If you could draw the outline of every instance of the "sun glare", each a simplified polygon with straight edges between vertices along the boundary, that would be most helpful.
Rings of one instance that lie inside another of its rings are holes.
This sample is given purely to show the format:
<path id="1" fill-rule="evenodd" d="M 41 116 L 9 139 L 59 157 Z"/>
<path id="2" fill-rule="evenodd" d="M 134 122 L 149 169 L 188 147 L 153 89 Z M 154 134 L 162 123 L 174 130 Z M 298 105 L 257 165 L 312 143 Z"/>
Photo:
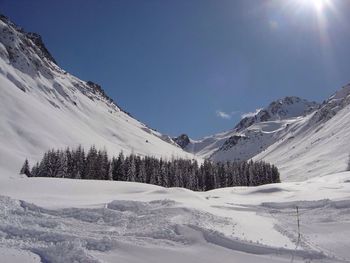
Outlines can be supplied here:
<path id="1" fill-rule="evenodd" d="M 316 11 L 321 12 L 328 6 L 330 5 L 330 0 L 298 0 L 299 3 L 303 5 L 315 8 Z"/>
<path id="2" fill-rule="evenodd" d="M 322 11 L 326 4 L 327 4 L 327 0 L 312 0 L 313 3 L 315 7 L 318 11 Z"/>

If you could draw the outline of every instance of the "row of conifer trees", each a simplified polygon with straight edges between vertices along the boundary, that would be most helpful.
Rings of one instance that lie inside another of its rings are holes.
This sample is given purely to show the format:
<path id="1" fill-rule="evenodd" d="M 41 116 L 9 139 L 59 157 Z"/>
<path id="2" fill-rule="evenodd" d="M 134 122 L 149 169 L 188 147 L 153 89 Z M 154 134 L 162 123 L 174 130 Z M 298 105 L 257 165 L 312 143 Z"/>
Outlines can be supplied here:
<path id="1" fill-rule="evenodd" d="M 28 161 L 26 160 L 20 172 L 30 177 L 48 177 L 123 181 L 138 182 L 158 185 L 166 187 L 182 187 L 198 191 L 205 191 L 217 188 L 236 186 L 254 186 L 271 183 L 276 183 L 280 182 L 278 169 L 274 166 L 264 162 L 243 161 L 243 162 L 214 162 L 207 160 L 200 164 L 195 160 L 173 158 L 170 160 L 161 159 L 147 156 L 143 157 L 133 154 L 126 156 L 121 152 L 118 156 L 111 159 L 108 156 L 106 150 L 97 150 L 93 145 L 86 154 L 83 148 L 80 146 L 73 150 L 68 148 L 64 150 L 50 150 L 45 153 L 41 161 L 37 163 L 30 170 Z"/>

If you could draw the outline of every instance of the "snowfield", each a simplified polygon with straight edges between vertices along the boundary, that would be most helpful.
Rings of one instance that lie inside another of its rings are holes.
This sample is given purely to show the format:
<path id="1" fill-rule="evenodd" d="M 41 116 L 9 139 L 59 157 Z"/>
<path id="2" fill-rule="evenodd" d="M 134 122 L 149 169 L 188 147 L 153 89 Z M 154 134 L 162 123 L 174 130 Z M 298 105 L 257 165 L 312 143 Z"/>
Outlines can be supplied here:
<path id="1" fill-rule="evenodd" d="M 312 179 L 303 182 L 274 184 L 257 187 L 242 187 L 218 189 L 207 192 L 195 192 L 179 188 L 166 189 L 158 186 L 126 182 L 94 181 L 46 178 L 17 178 L 0 180 L 0 247 L 0 256 L 10 262 L 23 262 L 23 257 L 28 262 L 214 262 L 291 262 L 292 258 L 294 262 L 350 262 L 350 171 Z M 295 205 L 299 206 L 301 226 L 301 241 L 298 247 Z"/>

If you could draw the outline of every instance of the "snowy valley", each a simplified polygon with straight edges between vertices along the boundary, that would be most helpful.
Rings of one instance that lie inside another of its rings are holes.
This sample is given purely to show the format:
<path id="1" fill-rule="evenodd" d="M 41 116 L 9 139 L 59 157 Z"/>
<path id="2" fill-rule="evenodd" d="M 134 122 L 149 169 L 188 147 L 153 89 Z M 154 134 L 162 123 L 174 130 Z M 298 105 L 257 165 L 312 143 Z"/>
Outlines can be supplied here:
<path id="1" fill-rule="evenodd" d="M 0 262 L 82 262 L 199 262 L 350 262 L 350 172 L 346 172 L 350 145 L 350 86 L 345 86 L 320 104 L 295 97 L 287 97 L 273 102 L 253 115 L 242 119 L 232 130 L 194 141 L 185 135 L 173 139 L 154 130 L 134 118 L 112 101 L 99 85 L 89 81 L 83 81 L 60 68 L 44 45 L 39 35 L 26 32 L 4 16 L 0 16 L 0 247 Z M 114 156 L 120 152 L 167 159 L 175 158 L 220 161 L 262 160 L 277 165 L 283 182 L 253 187 L 230 187 L 200 192 L 177 187 L 169 188 L 133 182 L 82 180 L 59 178 L 29 178 L 18 173 L 26 157 L 31 164 L 41 160 L 43 153 L 52 148 L 77 147 L 79 144 L 87 148 L 94 144 Z M 296 226 L 299 218 L 300 229 Z"/>

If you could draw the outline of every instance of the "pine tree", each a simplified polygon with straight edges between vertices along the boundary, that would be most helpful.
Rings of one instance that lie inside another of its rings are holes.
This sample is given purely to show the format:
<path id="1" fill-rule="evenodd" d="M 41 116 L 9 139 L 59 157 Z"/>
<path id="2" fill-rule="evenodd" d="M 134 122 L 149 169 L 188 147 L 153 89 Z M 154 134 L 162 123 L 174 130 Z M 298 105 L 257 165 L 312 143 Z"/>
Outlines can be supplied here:
<path id="1" fill-rule="evenodd" d="M 99 178 L 102 180 L 109 180 L 109 177 L 110 163 L 108 159 L 107 151 L 105 149 L 99 154 L 100 156 L 100 174 Z"/>
<path id="2" fill-rule="evenodd" d="M 39 172 L 39 163 L 37 162 L 32 168 L 31 173 L 31 177 L 37 177 Z"/>
<path id="3" fill-rule="evenodd" d="M 20 171 L 20 174 L 24 174 L 29 177 L 31 177 L 31 174 L 28 160 L 26 158 L 25 161 Z"/>
<path id="4" fill-rule="evenodd" d="M 73 167 L 72 178 L 81 179 L 85 179 L 85 164 L 86 166 L 85 154 L 84 150 L 80 144 L 77 149 L 72 153 L 73 163 L 74 163 Z"/>
<path id="5" fill-rule="evenodd" d="M 113 175 L 113 180 L 118 181 L 124 180 L 124 171 L 123 166 L 124 168 L 124 163 L 125 161 L 123 152 L 120 152 L 118 157 L 115 161 L 113 166 L 112 177 Z"/>
<path id="6" fill-rule="evenodd" d="M 86 158 L 86 162 L 84 174 L 85 174 L 85 179 L 97 179 L 98 177 L 99 172 L 97 168 L 98 168 L 98 153 L 95 147 L 93 146 L 92 146 L 89 151 Z"/>
<path id="7" fill-rule="evenodd" d="M 57 172 L 57 173 L 56 177 L 61 178 L 65 178 L 69 177 L 68 174 L 68 159 L 67 152 L 59 152 L 57 153 L 58 157 Z"/>
<path id="8" fill-rule="evenodd" d="M 141 159 L 139 166 L 138 176 L 139 180 L 139 182 L 144 183 L 146 182 L 146 172 L 145 159 Z"/>
<path id="9" fill-rule="evenodd" d="M 132 153 L 128 159 L 126 163 L 127 163 L 126 172 L 126 181 L 129 181 L 134 182 L 136 177 L 136 168 L 134 155 Z"/>

